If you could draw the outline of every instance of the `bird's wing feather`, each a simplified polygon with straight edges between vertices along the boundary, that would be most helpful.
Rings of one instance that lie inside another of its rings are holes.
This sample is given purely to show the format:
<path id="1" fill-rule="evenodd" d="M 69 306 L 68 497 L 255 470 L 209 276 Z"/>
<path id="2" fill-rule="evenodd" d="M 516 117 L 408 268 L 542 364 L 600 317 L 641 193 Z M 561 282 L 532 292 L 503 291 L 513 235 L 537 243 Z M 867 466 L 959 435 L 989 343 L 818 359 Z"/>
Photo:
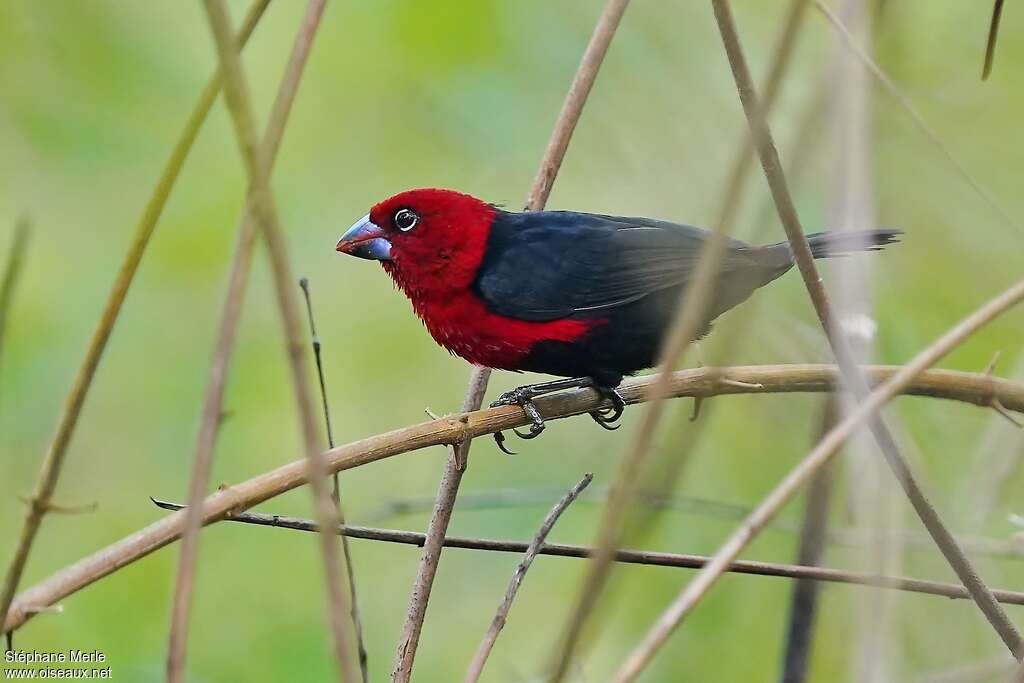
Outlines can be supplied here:
<path id="1" fill-rule="evenodd" d="M 531 321 L 542 321 L 595 314 L 639 299 L 653 292 L 687 283 L 695 268 L 708 232 L 693 227 L 655 220 L 565 212 L 499 213 L 492 226 L 484 258 L 475 284 L 478 292 L 490 310 L 504 316 Z M 728 269 L 743 261 L 749 245 L 731 239 L 724 267 Z"/>

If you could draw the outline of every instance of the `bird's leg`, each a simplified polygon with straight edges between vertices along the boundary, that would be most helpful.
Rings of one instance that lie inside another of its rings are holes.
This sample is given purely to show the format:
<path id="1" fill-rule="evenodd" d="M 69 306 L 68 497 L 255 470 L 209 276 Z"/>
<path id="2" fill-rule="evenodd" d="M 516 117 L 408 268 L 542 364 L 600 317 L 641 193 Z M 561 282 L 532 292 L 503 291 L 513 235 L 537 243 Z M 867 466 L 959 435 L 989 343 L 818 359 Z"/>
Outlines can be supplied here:
<path id="1" fill-rule="evenodd" d="M 502 405 L 520 405 L 540 396 L 568 389 L 593 386 L 593 380 L 587 376 L 579 378 L 569 378 L 556 380 L 518 387 L 503 393 L 491 404 L 491 408 Z"/>
<path id="2" fill-rule="evenodd" d="M 566 389 L 588 386 L 589 378 L 569 378 L 530 385 L 526 385 L 503 393 L 490 405 L 494 407 L 505 405 L 519 405 L 530 419 L 531 423 L 529 432 L 522 432 L 517 429 L 513 429 L 514 433 L 522 439 L 533 439 L 540 435 L 545 429 L 545 422 L 533 402 L 533 398 Z M 508 455 L 515 455 L 504 444 L 505 438 L 501 432 L 496 432 L 493 436 L 500 450 Z"/>
<path id="3" fill-rule="evenodd" d="M 522 432 L 517 429 L 512 430 L 522 439 L 533 439 L 540 435 L 545 428 L 545 423 L 532 400 L 537 397 L 573 388 L 592 388 L 611 403 L 611 407 L 603 407 L 589 413 L 594 420 L 605 429 L 613 430 L 618 428 L 617 421 L 621 417 L 626 403 L 614 388 L 600 385 L 591 377 L 563 379 L 523 386 L 503 393 L 490 405 L 494 407 L 505 405 L 520 405 L 532 423 L 528 432 Z M 508 454 L 514 454 L 504 444 L 504 435 L 500 432 L 495 432 L 494 437 L 499 449 Z"/>

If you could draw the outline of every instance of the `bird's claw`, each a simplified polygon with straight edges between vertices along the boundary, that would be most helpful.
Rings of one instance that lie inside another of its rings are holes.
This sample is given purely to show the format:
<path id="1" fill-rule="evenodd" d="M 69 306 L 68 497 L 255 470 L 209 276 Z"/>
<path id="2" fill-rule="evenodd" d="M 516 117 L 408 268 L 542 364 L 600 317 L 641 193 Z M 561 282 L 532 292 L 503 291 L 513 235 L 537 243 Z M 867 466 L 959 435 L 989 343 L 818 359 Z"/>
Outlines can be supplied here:
<path id="1" fill-rule="evenodd" d="M 527 432 L 523 432 L 516 428 L 512 430 L 516 435 L 523 439 L 527 440 L 535 438 L 541 434 L 545 430 L 543 425 L 538 426 L 531 423 L 530 430 Z"/>
<path id="2" fill-rule="evenodd" d="M 512 429 L 520 438 L 527 439 L 533 439 L 540 435 L 545 429 L 545 424 L 543 418 L 532 401 L 528 400 L 522 404 L 523 410 L 530 419 L 531 423 L 528 432 L 522 432 L 517 429 Z"/>
<path id="3" fill-rule="evenodd" d="M 604 398 L 610 402 L 611 406 L 603 406 L 589 413 L 592 418 L 598 425 L 607 430 L 612 431 L 617 429 L 621 426 L 618 422 L 625 410 L 625 401 L 618 392 L 614 389 L 601 388 L 595 387 L 595 389 Z"/>
<path id="4" fill-rule="evenodd" d="M 533 439 L 540 435 L 545 429 L 545 422 L 533 401 L 534 394 L 528 386 L 506 391 L 490 404 L 492 408 L 507 405 L 519 405 L 530 420 L 530 426 L 529 431 L 523 432 L 516 428 L 512 430 L 516 435 L 523 439 Z M 510 456 L 516 454 L 504 445 L 505 437 L 501 432 L 495 432 L 494 437 L 495 441 L 500 450 Z"/>
<path id="5" fill-rule="evenodd" d="M 508 448 L 505 444 L 506 439 L 503 432 L 499 431 L 492 434 L 496 444 L 500 451 L 510 456 L 515 456 L 517 453 Z"/>

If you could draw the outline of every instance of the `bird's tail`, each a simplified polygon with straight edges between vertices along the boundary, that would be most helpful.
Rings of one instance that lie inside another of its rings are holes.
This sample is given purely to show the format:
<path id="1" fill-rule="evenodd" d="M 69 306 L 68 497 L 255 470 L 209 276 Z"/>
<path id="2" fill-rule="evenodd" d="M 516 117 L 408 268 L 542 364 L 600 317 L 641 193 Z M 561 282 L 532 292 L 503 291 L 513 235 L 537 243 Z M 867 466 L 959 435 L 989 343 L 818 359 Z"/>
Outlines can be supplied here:
<path id="1" fill-rule="evenodd" d="M 864 251 L 876 251 L 896 242 L 903 231 L 892 229 L 875 229 L 860 231 L 833 231 L 810 234 L 806 236 L 813 258 L 818 259 L 845 256 Z M 794 266 L 794 258 L 790 243 L 786 241 L 757 248 L 760 277 L 759 287 L 779 277 Z"/>
<path id="2" fill-rule="evenodd" d="M 817 259 L 844 256 L 863 251 L 877 251 L 890 244 L 897 242 L 903 231 L 891 229 L 875 229 L 860 231 L 834 231 L 809 234 L 807 238 L 813 257 Z"/>

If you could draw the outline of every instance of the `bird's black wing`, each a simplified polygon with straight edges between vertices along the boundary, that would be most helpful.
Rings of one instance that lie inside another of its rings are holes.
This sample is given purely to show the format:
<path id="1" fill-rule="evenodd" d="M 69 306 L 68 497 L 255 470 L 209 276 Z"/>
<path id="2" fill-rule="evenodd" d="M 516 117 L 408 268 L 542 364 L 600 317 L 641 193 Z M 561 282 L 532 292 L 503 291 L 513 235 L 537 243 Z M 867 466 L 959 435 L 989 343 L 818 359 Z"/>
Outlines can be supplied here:
<path id="1" fill-rule="evenodd" d="M 708 232 L 697 228 L 657 220 L 554 211 L 525 213 L 499 212 L 492 226 L 483 260 L 475 284 L 477 291 L 489 309 L 501 315 L 523 320 L 543 321 L 591 315 L 635 301 L 653 292 L 687 283 L 695 268 Z M 748 244 L 731 239 L 724 268 L 733 267 L 743 261 Z"/>

